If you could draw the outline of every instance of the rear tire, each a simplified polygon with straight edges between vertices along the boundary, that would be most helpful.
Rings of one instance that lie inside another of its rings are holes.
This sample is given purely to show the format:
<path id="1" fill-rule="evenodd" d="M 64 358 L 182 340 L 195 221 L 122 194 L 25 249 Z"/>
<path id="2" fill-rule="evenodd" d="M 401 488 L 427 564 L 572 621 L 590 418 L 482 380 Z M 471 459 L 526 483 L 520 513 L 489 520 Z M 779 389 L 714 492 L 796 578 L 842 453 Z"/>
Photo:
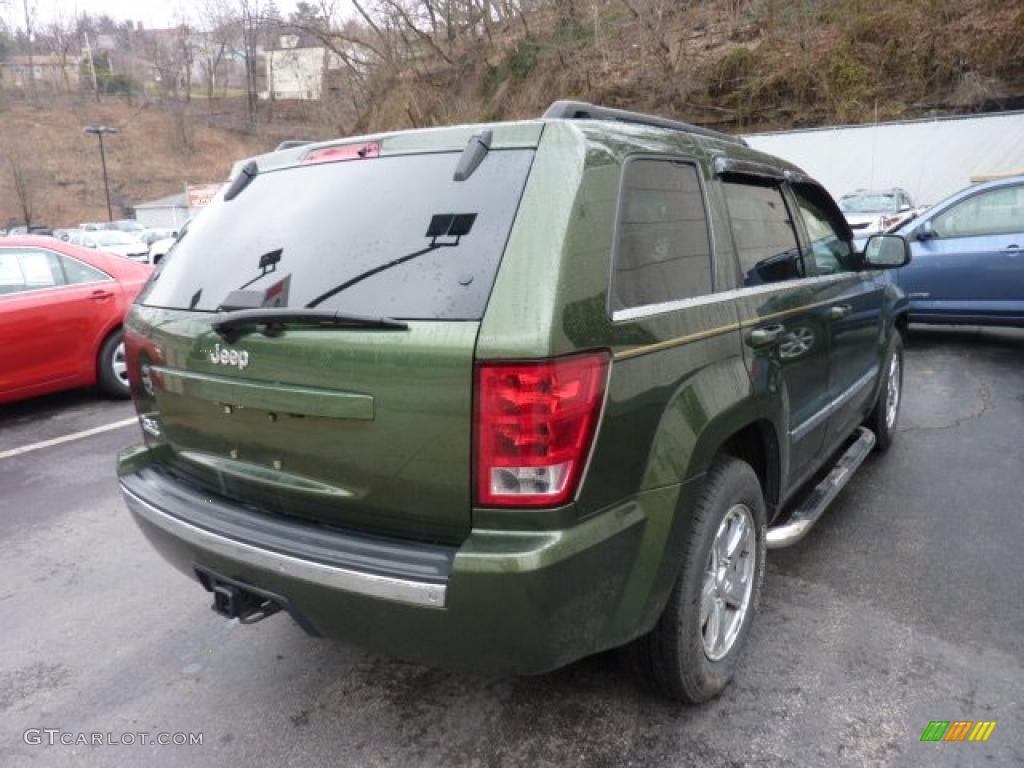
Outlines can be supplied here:
<path id="1" fill-rule="evenodd" d="M 903 344 L 901 334 L 896 330 L 882 373 L 883 379 L 875 405 L 864 424 L 876 434 L 876 450 L 880 452 L 887 451 L 895 438 L 900 406 L 902 402 L 903 382 Z"/>
<path id="2" fill-rule="evenodd" d="M 123 331 L 119 329 L 108 336 L 101 347 L 97 362 L 98 384 L 101 391 L 109 397 L 117 399 L 127 399 L 130 395 L 130 389 L 128 381 L 124 346 Z"/>
<path id="3" fill-rule="evenodd" d="M 704 488 L 694 511 L 692 529 L 679 574 L 661 617 L 651 632 L 637 640 L 628 648 L 635 670 L 661 695 L 688 704 L 700 704 L 718 695 L 731 681 L 758 607 L 765 562 L 766 511 L 760 482 L 752 468 L 741 460 L 728 456 L 718 459 L 707 474 Z"/>

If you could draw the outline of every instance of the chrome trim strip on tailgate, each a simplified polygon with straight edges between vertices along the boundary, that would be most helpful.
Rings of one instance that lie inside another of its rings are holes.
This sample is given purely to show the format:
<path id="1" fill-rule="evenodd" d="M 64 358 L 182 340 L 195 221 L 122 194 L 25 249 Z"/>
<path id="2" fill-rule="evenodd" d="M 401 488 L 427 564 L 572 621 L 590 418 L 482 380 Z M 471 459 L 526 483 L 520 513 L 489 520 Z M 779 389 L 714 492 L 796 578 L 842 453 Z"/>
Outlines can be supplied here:
<path id="1" fill-rule="evenodd" d="M 129 509 L 136 515 L 147 522 L 196 547 L 244 564 L 273 571 L 280 574 L 325 587 L 430 608 L 441 608 L 445 607 L 446 585 L 391 577 L 357 571 L 303 559 L 257 547 L 222 536 L 191 524 L 166 513 L 137 496 L 121 484 L 121 489 Z"/>

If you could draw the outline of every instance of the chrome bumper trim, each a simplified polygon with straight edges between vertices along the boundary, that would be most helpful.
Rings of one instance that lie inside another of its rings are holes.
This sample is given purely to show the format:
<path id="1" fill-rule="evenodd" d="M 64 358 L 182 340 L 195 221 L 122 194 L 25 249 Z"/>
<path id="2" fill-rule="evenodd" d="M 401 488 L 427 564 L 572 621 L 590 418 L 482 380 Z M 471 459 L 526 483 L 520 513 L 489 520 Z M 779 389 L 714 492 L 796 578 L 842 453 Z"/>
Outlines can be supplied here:
<path id="1" fill-rule="evenodd" d="M 126 504 L 133 514 L 179 539 L 199 548 L 244 564 L 264 569 L 324 587 L 430 608 L 441 608 L 445 607 L 446 585 L 391 577 L 351 570 L 303 559 L 257 547 L 216 534 L 169 515 L 131 492 L 122 483 L 121 488 Z"/>

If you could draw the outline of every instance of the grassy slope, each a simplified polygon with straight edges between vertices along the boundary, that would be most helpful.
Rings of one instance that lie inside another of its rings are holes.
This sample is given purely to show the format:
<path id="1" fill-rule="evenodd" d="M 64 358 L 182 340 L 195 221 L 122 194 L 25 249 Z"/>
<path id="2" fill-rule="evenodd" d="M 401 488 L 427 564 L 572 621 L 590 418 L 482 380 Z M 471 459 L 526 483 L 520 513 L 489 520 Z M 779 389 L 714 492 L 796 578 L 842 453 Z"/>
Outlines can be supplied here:
<path id="1" fill-rule="evenodd" d="M 1001 0 L 708 0 L 694 3 L 664 3 L 670 10 L 657 34 L 614 1 L 570 19 L 550 12 L 530 20 L 530 37 L 517 24 L 482 55 L 469 53 L 455 67 L 434 66 L 427 77 L 407 78 L 380 90 L 387 95 L 371 116 L 369 126 L 383 128 L 467 119 L 536 116 L 555 98 L 577 98 L 624 108 L 653 111 L 697 122 L 744 130 L 868 121 L 881 119 L 1024 104 L 1024 3 Z M 633 0 L 634 8 L 656 4 Z"/>
<path id="2" fill-rule="evenodd" d="M 225 179 L 235 159 L 267 150 L 265 143 L 241 134 L 194 123 L 192 149 L 184 144 L 173 112 L 153 106 L 144 109 L 117 102 L 100 104 L 44 103 L 41 99 L 38 105 L 12 104 L 0 112 L 0 227 L 11 220 L 22 221 L 6 155 L 12 152 L 26 169 L 35 192 L 35 222 L 58 226 L 74 225 L 83 220 L 101 220 L 107 218 L 97 138 L 82 133 L 83 126 L 103 124 L 121 128 L 121 133 L 105 140 L 112 196 L 122 196 L 134 204 L 181 191 L 185 181 L 199 183 Z"/>
<path id="3" fill-rule="evenodd" d="M 657 36 L 613 0 L 599 1 L 596 15 L 588 5 L 574 20 L 547 10 L 529 17 L 529 36 L 520 24 L 496 33 L 493 44 L 454 52 L 452 64 L 428 59 L 373 87 L 376 103 L 362 118 L 328 119 L 317 104 L 284 103 L 274 106 L 275 124 L 261 127 L 262 140 L 194 121 L 192 148 L 184 144 L 174 112 L 154 105 L 143 110 L 124 104 L 10 104 L 0 112 L 0 226 L 21 218 L 4 154 L 11 151 L 30 167 L 36 189 L 36 222 L 65 226 L 106 216 L 96 139 L 82 134 L 83 125 L 104 123 L 124 129 L 108 142 L 111 190 L 133 204 L 179 191 L 185 181 L 202 182 L 224 179 L 233 160 L 269 149 L 281 138 L 326 138 L 340 134 L 439 124 L 537 116 L 557 98 L 574 98 L 658 113 L 736 131 L 866 121 L 1015 104 L 1024 108 L 1024 3 L 1001 0 L 721 0 L 665 5 L 686 10 L 669 13 Z M 218 117 L 240 122 L 241 103 L 220 105 Z"/>

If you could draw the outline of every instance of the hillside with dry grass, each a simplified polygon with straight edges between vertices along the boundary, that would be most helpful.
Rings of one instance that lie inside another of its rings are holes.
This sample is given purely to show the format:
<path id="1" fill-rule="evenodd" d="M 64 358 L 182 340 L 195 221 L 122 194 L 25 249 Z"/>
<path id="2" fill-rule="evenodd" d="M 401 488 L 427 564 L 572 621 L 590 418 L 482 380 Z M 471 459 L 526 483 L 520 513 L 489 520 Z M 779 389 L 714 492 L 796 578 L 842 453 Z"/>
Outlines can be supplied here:
<path id="1" fill-rule="evenodd" d="M 650 112 L 737 132 L 1024 108 L 1024 3 L 993 0 L 597 0 L 585 5 L 575 0 L 508 1 L 502 20 L 484 24 L 470 16 L 456 29 L 427 26 L 423 14 L 391 16 L 394 4 L 373 4 L 364 29 L 324 17 L 301 28 L 332 50 L 360 35 L 374 54 L 332 87 L 323 102 L 261 102 L 253 120 L 242 97 L 211 102 L 196 98 L 187 106 L 167 94 L 143 107 L 115 100 L 96 105 L 84 94 L 60 104 L 0 99 L 0 224 L 23 220 L 18 189 L 30 191 L 34 222 L 63 226 L 106 216 L 96 139 L 81 132 L 84 125 L 105 123 L 122 129 L 108 144 L 111 187 L 115 200 L 128 206 L 182 190 L 184 183 L 223 179 L 235 159 L 270 149 L 282 138 L 314 139 L 431 125 L 536 117 L 554 100 L 567 98 Z M 456 8 L 476 9 L 474 0 L 447 0 Z M 411 6 L 430 9 L 437 0 L 410 0 Z"/>
<path id="2" fill-rule="evenodd" d="M 434 58 L 379 82 L 362 123 L 373 128 L 428 124 L 468 119 L 497 119 L 535 116 L 556 98 L 574 98 L 623 108 L 650 111 L 734 131 L 754 131 L 1024 107 L 1024 3 L 1001 0 L 716 0 L 674 3 L 666 0 L 614 0 L 590 5 L 558 2 L 529 16 L 528 25 L 510 24 L 488 44 L 472 46 L 448 56 L 450 63 Z"/>
<path id="3" fill-rule="evenodd" d="M 154 105 L 142 108 L 115 101 L 110 103 L 12 103 L 0 113 L 0 226 L 24 220 L 16 180 L 19 175 L 30 200 L 32 222 L 54 226 L 72 226 L 81 221 L 107 219 L 97 138 L 83 133 L 83 126 L 106 125 L 118 128 L 120 133 L 105 140 L 109 178 L 117 216 L 117 202 L 130 205 L 182 191 L 185 181 L 199 183 L 225 179 L 235 159 L 267 150 L 266 140 L 208 125 L 193 119 L 183 126 L 178 111 Z"/>

